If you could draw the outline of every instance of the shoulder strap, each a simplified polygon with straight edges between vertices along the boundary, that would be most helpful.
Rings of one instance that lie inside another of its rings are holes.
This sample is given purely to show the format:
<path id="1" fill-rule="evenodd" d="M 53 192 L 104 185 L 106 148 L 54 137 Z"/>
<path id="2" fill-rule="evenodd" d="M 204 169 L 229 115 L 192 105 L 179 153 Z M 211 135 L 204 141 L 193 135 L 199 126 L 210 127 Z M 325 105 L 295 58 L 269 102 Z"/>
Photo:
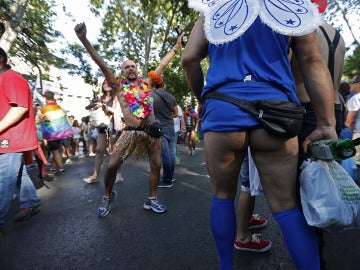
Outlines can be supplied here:
<path id="1" fill-rule="evenodd" d="M 251 112 L 257 114 L 256 111 L 249 101 L 248 100 L 240 99 L 221 93 L 215 91 L 211 91 L 205 95 L 204 100 L 207 98 L 214 98 L 226 101 L 231 103 L 249 112 Z"/>
<path id="2" fill-rule="evenodd" d="M 320 28 L 323 34 L 327 41 L 329 48 L 328 64 L 328 68 L 330 72 L 333 82 L 334 80 L 334 62 L 335 52 L 339 42 L 340 38 L 340 34 L 336 29 L 334 39 L 335 40 L 331 41 L 325 29 L 321 26 L 318 28 Z"/>
<path id="3" fill-rule="evenodd" d="M 173 110 L 167 102 L 164 97 L 155 90 L 153 92 L 157 94 L 161 99 L 162 101 L 170 111 L 171 113 Z"/>

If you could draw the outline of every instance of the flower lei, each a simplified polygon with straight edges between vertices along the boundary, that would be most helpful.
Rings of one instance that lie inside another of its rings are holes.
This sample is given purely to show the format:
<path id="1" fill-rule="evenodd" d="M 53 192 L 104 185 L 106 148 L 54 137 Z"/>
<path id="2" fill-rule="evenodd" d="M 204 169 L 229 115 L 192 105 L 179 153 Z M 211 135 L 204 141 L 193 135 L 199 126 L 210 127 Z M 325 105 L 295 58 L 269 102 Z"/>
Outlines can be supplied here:
<path id="1" fill-rule="evenodd" d="M 124 90 L 125 97 L 133 115 L 138 118 L 142 118 L 143 119 L 147 117 L 151 114 L 152 108 L 153 97 L 151 96 L 151 92 L 149 88 L 147 83 L 140 78 L 138 78 L 139 89 L 144 91 L 140 95 L 138 88 L 132 83 L 127 82 L 129 81 L 123 80 L 121 82 L 123 92 Z"/>

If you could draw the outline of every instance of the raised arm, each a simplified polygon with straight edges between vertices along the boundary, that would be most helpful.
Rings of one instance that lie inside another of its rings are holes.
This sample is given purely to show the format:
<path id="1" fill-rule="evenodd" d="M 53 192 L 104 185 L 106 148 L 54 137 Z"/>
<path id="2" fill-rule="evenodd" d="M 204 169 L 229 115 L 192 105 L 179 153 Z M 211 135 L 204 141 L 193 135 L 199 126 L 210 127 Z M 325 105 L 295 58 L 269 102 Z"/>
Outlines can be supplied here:
<path id="1" fill-rule="evenodd" d="M 191 32 L 189 40 L 183 52 L 182 57 L 182 64 L 185 76 L 186 79 L 192 91 L 200 104 L 201 102 L 201 92 L 204 85 L 204 75 L 201 66 L 201 62 L 207 55 L 207 49 L 208 43 L 206 39 L 205 34 L 203 29 L 204 19 L 202 16 L 195 24 Z"/>
<path id="2" fill-rule="evenodd" d="M 154 72 L 158 75 L 161 75 L 166 67 L 170 62 L 182 46 L 183 34 L 182 34 L 180 35 L 179 35 L 176 43 L 173 47 L 160 61 L 157 67 Z"/>
<path id="3" fill-rule="evenodd" d="M 117 96 L 122 110 L 124 115 L 124 120 L 127 125 L 136 126 L 141 126 L 141 120 L 133 116 L 130 110 L 127 102 L 121 90 L 121 86 L 113 73 L 107 66 L 105 62 L 101 56 L 97 52 L 86 37 L 87 31 L 85 23 L 80 23 L 75 26 L 75 31 L 77 36 L 84 46 L 87 51 L 94 61 L 99 67 L 105 77 L 112 86 Z"/>
<path id="4" fill-rule="evenodd" d="M 117 82 L 116 78 L 112 71 L 108 68 L 104 60 L 103 59 L 97 52 L 86 37 L 87 33 L 87 29 L 85 23 L 80 23 L 75 26 L 75 31 L 77 35 L 77 36 L 82 43 L 89 54 L 96 64 L 98 65 L 106 79 L 110 82 L 116 84 Z"/>

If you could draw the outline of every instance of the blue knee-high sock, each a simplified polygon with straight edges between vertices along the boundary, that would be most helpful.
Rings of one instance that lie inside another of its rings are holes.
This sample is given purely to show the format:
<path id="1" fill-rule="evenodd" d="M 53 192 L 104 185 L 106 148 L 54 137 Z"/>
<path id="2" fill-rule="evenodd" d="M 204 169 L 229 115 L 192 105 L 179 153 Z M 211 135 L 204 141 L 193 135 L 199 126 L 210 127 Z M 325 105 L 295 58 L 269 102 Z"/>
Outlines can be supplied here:
<path id="1" fill-rule="evenodd" d="M 213 197 L 212 199 L 211 214 L 210 219 L 211 227 L 214 239 L 216 244 L 218 256 L 220 264 L 220 270 L 233 270 L 233 245 L 236 233 L 236 221 L 235 214 L 234 199 L 220 199 Z"/>
<path id="2" fill-rule="evenodd" d="M 283 211 L 273 215 L 279 225 L 286 243 L 288 249 L 291 255 L 296 266 L 297 270 L 319 270 L 320 266 L 319 253 L 316 236 L 314 231 L 306 222 L 305 218 L 300 212 L 298 208 L 293 208 L 295 209 Z"/>

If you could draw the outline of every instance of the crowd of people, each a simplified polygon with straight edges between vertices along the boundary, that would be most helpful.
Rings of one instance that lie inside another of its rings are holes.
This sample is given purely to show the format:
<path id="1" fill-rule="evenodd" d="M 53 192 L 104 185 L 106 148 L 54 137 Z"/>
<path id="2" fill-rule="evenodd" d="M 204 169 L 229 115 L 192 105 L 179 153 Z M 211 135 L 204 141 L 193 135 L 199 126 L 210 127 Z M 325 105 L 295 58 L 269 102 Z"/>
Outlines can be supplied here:
<path id="1" fill-rule="evenodd" d="M 322 232 L 309 226 L 302 213 L 299 196 L 299 173 L 301 163 L 308 157 L 307 148 L 310 142 L 323 139 L 336 139 L 346 132 L 352 138 L 360 138 L 360 74 L 355 74 L 350 83 L 342 82 L 345 52 L 344 41 L 338 31 L 320 19 L 318 8 L 309 1 L 304 1 L 304 6 L 311 11 L 302 18 L 314 21 L 312 25 L 300 24 L 289 32 L 283 25 L 269 19 L 270 15 L 260 11 L 247 26 L 242 26 L 232 34 L 222 33 L 209 22 L 216 6 L 202 4 L 190 0 L 189 5 L 203 14 L 194 25 L 181 59 L 185 77 L 197 101 L 198 113 L 192 104 L 186 104 L 184 112 L 173 95 L 166 91 L 166 80 L 162 73 L 182 47 L 183 34 L 179 35 L 175 45 L 160 61 L 156 69 L 149 72 L 147 78 L 140 77 L 135 61 L 125 60 L 121 65 L 121 81 L 117 78 L 87 39 L 87 29 L 85 23 L 75 25 L 76 35 L 105 77 L 101 87 L 101 96 L 88 105 L 89 115 L 79 120 L 67 115 L 57 103 L 53 91 L 43 93 L 47 104 L 33 106 L 30 91 L 23 78 L 9 68 L 5 51 L 0 50 L 0 138 L 1 142 L 0 159 L 5 165 L 0 167 L 0 213 L 0 230 L 4 223 L 3 219 L 9 208 L 14 193 L 22 201 L 21 210 L 15 217 L 16 221 L 26 220 L 39 211 L 40 201 L 28 175 L 22 153 L 32 152 L 39 165 L 40 177 L 51 182 L 53 175 L 65 173 L 64 163 L 70 164 L 73 157 L 82 158 L 85 154 L 94 158 L 94 172 L 82 180 L 90 185 L 98 182 L 105 155 L 110 155 L 104 173 L 105 190 L 97 212 L 99 217 L 108 216 L 117 194 L 112 185 L 124 180 L 120 172 L 125 160 L 131 155 L 149 157 L 149 190 L 142 208 L 164 214 L 168 208 L 157 199 L 158 188 L 171 188 L 174 184 L 175 165 L 181 163 L 177 147 L 179 138 L 185 136 L 189 156 L 195 156 L 197 137 L 203 137 L 207 169 L 211 182 L 212 196 L 210 214 L 210 224 L 217 250 L 220 270 L 233 270 L 233 249 L 256 252 L 265 252 L 271 248 L 271 242 L 252 233 L 252 229 L 265 227 L 268 221 L 254 214 L 255 196 L 251 191 L 250 183 L 257 177 L 272 213 L 278 223 L 285 242 L 297 269 L 326 269 L 322 254 Z M 300 133 L 296 137 L 281 138 L 268 133 L 254 117 L 236 105 L 207 95 L 215 91 L 236 98 L 248 100 L 282 100 L 301 105 L 307 109 Z M 360 147 L 354 159 L 357 169 L 357 183 L 360 184 Z M 211 59 L 205 82 L 201 61 L 206 58 Z M 18 139 L 18 129 L 27 130 L 30 140 Z M 21 90 L 15 95 L 10 94 L 11 86 Z M 324 10 L 324 3 L 320 1 L 319 10 Z M 49 170 L 44 169 L 47 162 L 51 164 Z M 239 201 L 234 202 L 239 191 Z"/>

